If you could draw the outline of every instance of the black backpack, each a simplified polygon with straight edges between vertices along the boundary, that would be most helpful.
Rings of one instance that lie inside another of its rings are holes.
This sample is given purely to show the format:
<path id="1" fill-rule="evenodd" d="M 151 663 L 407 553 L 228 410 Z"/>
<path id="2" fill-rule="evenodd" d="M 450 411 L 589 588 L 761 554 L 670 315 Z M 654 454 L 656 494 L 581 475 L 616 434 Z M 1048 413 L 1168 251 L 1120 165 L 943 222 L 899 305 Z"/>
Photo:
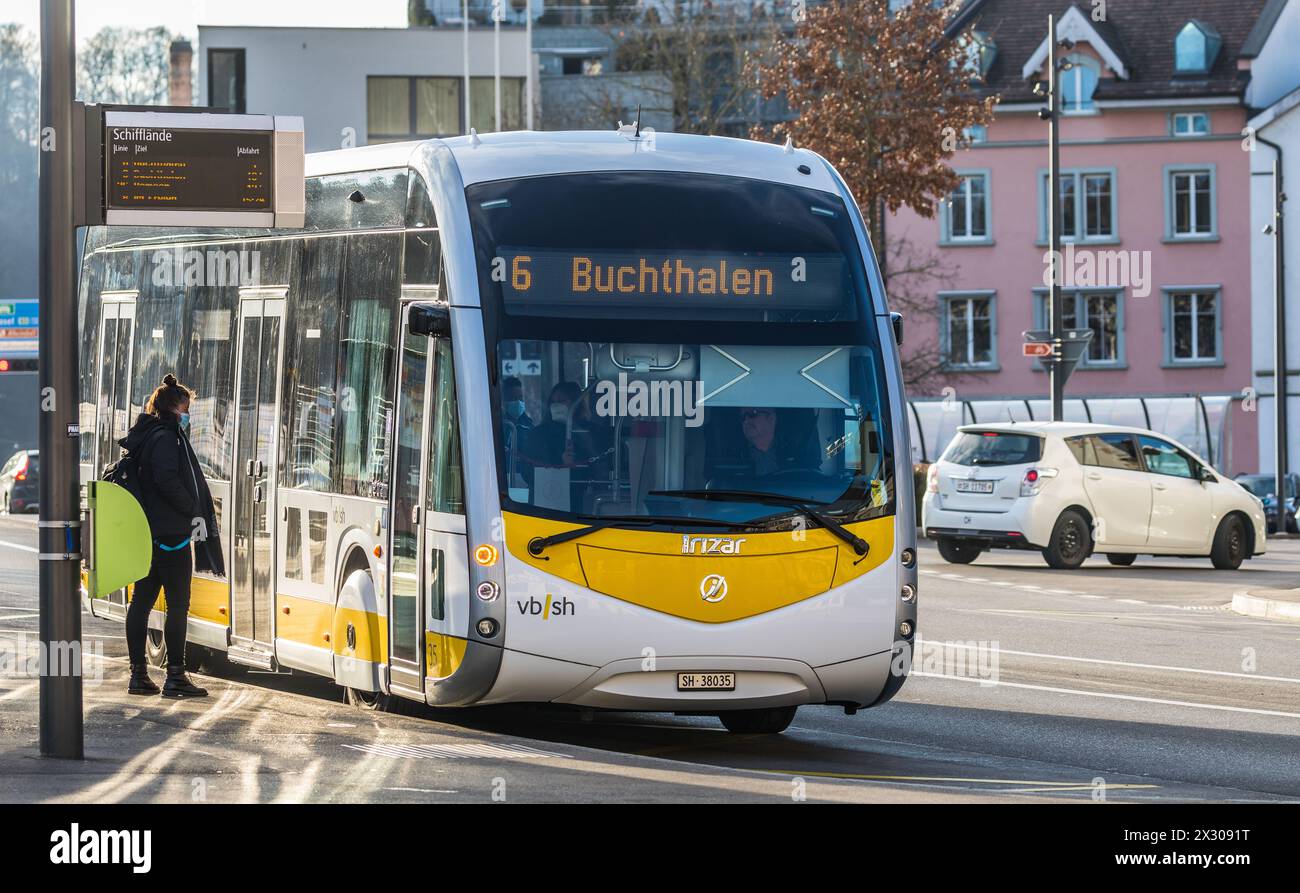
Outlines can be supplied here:
<path id="1" fill-rule="evenodd" d="M 155 430 L 146 436 L 136 451 L 123 450 L 118 461 L 105 467 L 101 478 L 126 490 L 142 505 L 144 501 L 140 470 L 140 456 L 144 454 L 147 446 L 161 430 Z"/>

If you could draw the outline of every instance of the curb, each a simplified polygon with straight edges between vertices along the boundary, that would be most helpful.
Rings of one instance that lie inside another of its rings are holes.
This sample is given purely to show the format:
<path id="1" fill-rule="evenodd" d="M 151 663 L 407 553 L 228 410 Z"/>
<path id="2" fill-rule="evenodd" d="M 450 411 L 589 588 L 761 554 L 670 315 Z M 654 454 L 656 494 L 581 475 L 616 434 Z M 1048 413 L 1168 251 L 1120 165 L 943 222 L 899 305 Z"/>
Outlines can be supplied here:
<path id="1" fill-rule="evenodd" d="M 1300 602 L 1288 600 L 1271 599 L 1253 595 L 1246 590 L 1234 593 L 1231 605 L 1232 611 L 1247 616 L 1264 619 L 1300 622 Z"/>

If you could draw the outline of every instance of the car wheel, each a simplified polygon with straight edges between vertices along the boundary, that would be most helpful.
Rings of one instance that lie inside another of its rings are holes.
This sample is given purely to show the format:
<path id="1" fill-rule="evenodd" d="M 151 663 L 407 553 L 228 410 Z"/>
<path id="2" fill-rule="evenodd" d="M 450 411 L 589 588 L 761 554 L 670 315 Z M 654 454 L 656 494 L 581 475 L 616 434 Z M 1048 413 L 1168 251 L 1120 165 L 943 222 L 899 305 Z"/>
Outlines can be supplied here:
<path id="1" fill-rule="evenodd" d="M 782 732 L 790 725 L 797 711 L 797 706 L 775 708 L 727 711 L 718 714 L 720 721 L 729 732 L 737 734 L 776 734 Z"/>
<path id="2" fill-rule="evenodd" d="M 1047 547 L 1041 551 L 1049 566 L 1055 569 L 1073 569 L 1079 567 L 1092 551 L 1092 543 L 1090 529 L 1083 515 L 1076 510 L 1068 509 L 1061 514 L 1055 524 Z"/>
<path id="3" fill-rule="evenodd" d="M 1239 568 L 1246 556 L 1246 531 L 1240 518 L 1236 516 L 1229 516 L 1220 523 L 1213 542 L 1211 556 L 1214 568 L 1234 570 Z"/>
<path id="4" fill-rule="evenodd" d="M 1113 553 L 1108 553 L 1106 556 L 1107 561 L 1113 566 L 1124 567 L 1131 566 L 1134 562 L 1137 556 L 1135 554 Z"/>
<path id="5" fill-rule="evenodd" d="M 958 564 L 970 564 L 984 550 L 974 543 L 950 538 L 940 538 L 937 543 L 938 550 L 942 558 L 949 563 Z"/>

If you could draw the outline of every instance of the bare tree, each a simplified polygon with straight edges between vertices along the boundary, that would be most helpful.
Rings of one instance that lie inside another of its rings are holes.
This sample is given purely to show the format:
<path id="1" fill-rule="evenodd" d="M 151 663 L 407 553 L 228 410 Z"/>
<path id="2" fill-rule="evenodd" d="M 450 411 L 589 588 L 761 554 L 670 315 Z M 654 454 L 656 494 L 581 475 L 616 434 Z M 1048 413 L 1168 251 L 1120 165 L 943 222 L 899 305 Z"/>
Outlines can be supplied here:
<path id="1" fill-rule="evenodd" d="M 170 45 L 175 36 L 163 27 L 140 30 L 112 27 L 106 27 L 87 40 L 80 49 L 78 62 L 79 100 L 90 102 L 148 105 L 165 104 L 168 94 L 168 69 Z"/>
<path id="2" fill-rule="evenodd" d="M 611 5 L 607 31 L 614 46 L 615 72 L 659 73 L 660 77 L 646 79 L 642 88 L 648 106 L 671 110 L 674 131 L 702 134 L 744 135 L 762 111 L 756 82 L 748 73 L 750 55 L 775 41 L 780 21 L 765 14 L 766 3 L 749 0 L 713 3 L 690 0 L 683 2 L 664 1 L 636 6 Z"/>
<path id="3" fill-rule="evenodd" d="M 881 258 L 882 273 L 888 284 L 890 309 L 902 313 L 908 323 L 907 336 L 901 353 L 905 388 L 912 393 L 937 394 L 942 386 L 967 376 L 951 367 L 938 334 L 939 306 L 935 296 L 938 291 L 952 287 L 956 280 L 958 270 L 934 250 L 923 249 L 906 237 L 887 237 Z M 934 325 L 916 326 L 916 321 L 933 321 Z M 922 336 L 922 330 L 936 334 Z"/>

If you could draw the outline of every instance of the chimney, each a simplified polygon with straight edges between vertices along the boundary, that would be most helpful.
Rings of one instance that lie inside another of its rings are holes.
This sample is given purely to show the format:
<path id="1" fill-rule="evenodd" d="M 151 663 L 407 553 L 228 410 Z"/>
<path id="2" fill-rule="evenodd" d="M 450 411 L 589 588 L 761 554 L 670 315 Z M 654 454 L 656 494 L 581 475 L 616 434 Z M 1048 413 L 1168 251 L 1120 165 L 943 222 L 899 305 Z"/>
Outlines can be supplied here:
<path id="1" fill-rule="evenodd" d="M 169 69 L 168 104 L 174 106 L 192 106 L 194 101 L 192 65 L 193 53 L 192 46 L 188 40 L 178 39 L 170 44 Z"/>

